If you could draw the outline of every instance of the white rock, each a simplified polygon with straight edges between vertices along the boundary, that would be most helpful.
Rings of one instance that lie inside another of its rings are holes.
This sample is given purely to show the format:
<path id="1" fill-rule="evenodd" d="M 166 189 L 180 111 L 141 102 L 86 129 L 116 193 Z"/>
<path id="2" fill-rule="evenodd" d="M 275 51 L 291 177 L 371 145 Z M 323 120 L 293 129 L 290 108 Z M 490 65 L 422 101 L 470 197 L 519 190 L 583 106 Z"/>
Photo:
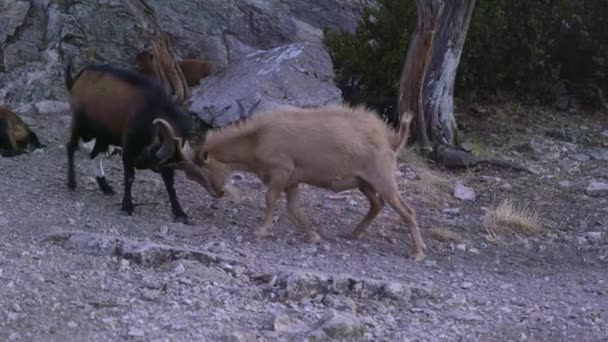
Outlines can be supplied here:
<path id="1" fill-rule="evenodd" d="M 586 188 L 585 192 L 588 196 L 595 197 L 605 196 L 608 195 L 608 185 L 607 183 L 597 182 L 591 182 L 587 188 Z"/>
<path id="2" fill-rule="evenodd" d="M 561 181 L 558 183 L 560 187 L 561 188 L 566 190 L 570 188 L 571 186 L 571 182 L 567 180 L 563 180 L 565 181 Z"/>
<path id="3" fill-rule="evenodd" d="M 69 112 L 70 108 L 68 103 L 61 101 L 44 100 L 34 104 L 35 109 L 39 114 L 43 114 L 62 113 Z"/>
<path id="4" fill-rule="evenodd" d="M 586 235 L 587 240 L 593 243 L 596 243 L 600 241 L 602 236 L 602 232 L 587 232 Z"/>
<path id="5" fill-rule="evenodd" d="M 476 194 L 474 190 L 472 188 L 468 187 L 463 184 L 459 182 L 459 183 L 456 184 L 453 195 L 456 198 L 462 200 L 467 200 L 472 201 L 476 199 Z"/>

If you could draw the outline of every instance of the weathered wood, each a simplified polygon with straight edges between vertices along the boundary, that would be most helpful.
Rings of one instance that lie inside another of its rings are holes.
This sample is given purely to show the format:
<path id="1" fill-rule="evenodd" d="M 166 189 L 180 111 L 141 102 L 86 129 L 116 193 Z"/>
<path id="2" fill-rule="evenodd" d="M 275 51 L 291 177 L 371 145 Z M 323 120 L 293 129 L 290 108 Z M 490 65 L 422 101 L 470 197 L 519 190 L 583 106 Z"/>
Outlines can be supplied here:
<path id="1" fill-rule="evenodd" d="M 442 0 L 416 0 L 418 15 L 418 19 L 416 27 L 410 41 L 400 79 L 398 105 L 398 110 L 399 116 L 408 111 L 413 112 L 416 116 L 414 123 L 416 130 L 416 136 L 421 147 L 426 150 L 430 150 L 431 146 L 429 138 L 427 134 L 427 124 L 424 112 L 424 94 L 423 94 L 425 78 L 433 49 L 433 44 L 439 21 L 444 5 Z"/>
<path id="2" fill-rule="evenodd" d="M 183 74 L 176 61 L 176 57 L 169 39 L 162 30 L 157 18 L 156 14 L 153 8 L 147 4 L 145 0 L 123 0 L 127 8 L 139 23 L 143 31 L 146 38 L 151 44 L 154 57 L 156 71 L 161 83 L 167 92 L 175 94 L 177 102 L 181 103 L 190 96 L 189 88 Z"/>
<path id="3" fill-rule="evenodd" d="M 445 6 L 439 24 L 438 30 L 433 43 L 433 50 L 424 87 L 424 112 L 428 125 L 427 129 L 430 133 L 433 144 L 454 145 L 454 134 L 457 128 L 453 113 L 453 97 L 455 80 L 470 21 L 475 4 L 475 0 L 451 0 L 444 2 Z"/>

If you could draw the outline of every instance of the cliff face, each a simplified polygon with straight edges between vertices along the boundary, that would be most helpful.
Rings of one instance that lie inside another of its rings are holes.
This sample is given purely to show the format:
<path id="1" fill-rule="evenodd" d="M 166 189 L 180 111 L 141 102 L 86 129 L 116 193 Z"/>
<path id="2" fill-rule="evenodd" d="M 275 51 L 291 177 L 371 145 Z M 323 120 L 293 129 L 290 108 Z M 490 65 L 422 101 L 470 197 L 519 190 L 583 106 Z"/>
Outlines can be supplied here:
<path id="1" fill-rule="evenodd" d="M 73 57 L 76 69 L 81 68 L 91 57 L 95 62 L 110 63 L 131 67 L 134 54 L 142 47 L 145 40 L 136 23 L 120 0 L 32 0 L 28 1 L 0 0 L 0 104 L 13 108 L 46 100 L 64 101 L 67 94 L 63 85 L 63 69 L 66 57 Z M 203 58 L 223 67 L 238 61 L 247 53 L 299 42 L 319 43 L 323 28 L 354 30 L 358 19 L 364 7 L 376 2 L 372 0 L 177 0 L 171 1 L 149 0 L 149 4 L 156 9 L 160 22 L 173 41 L 178 56 L 182 58 L 193 57 Z"/>

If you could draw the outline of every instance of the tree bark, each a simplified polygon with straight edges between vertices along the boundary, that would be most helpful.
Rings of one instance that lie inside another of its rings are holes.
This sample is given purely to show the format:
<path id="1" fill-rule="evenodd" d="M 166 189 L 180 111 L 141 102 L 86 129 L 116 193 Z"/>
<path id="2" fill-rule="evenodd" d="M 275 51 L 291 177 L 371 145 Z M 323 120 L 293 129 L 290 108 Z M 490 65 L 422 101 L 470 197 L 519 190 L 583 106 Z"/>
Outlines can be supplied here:
<path id="1" fill-rule="evenodd" d="M 473 9 L 475 4 L 475 0 L 416 0 L 418 15 L 417 25 L 410 41 L 400 80 L 399 101 L 399 114 L 409 110 L 416 114 L 416 136 L 423 151 L 428 152 L 433 150 L 439 145 L 454 145 L 454 133 L 456 129 L 456 124 L 453 113 L 453 91 L 456 74 Z"/>
<path id="2" fill-rule="evenodd" d="M 424 98 L 423 94 L 425 77 L 427 72 L 433 47 L 435 35 L 444 4 L 442 0 L 416 0 L 418 18 L 416 26 L 410 41 L 401 75 L 399 88 L 398 109 L 399 116 L 408 111 L 412 112 L 415 116 L 414 124 L 416 128 L 416 136 L 422 149 L 427 150 L 431 148 L 429 137 L 426 129 L 427 125 L 424 113 Z"/>
<path id="3" fill-rule="evenodd" d="M 154 9 L 147 4 L 145 0 L 123 0 L 127 8 L 139 23 L 147 39 L 151 44 L 154 57 L 156 71 L 162 85 L 167 92 L 175 94 L 177 102 L 181 103 L 190 96 L 188 85 L 182 72 L 176 61 L 176 57 L 169 39 L 163 32 L 159 23 Z"/>
<path id="4" fill-rule="evenodd" d="M 439 24 L 439 30 L 435 38 L 432 56 L 425 82 L 424 97 L 424 110 L 428 125 L 427 130 L 431 134 L 434 145 L 455 145 L 455 132 L 457 127 L 453 111 L 453 99 L 454 87 L 457 71 L 473 11 L 475 4 L 475 0 L 446 0 L 442 17 Z"/>

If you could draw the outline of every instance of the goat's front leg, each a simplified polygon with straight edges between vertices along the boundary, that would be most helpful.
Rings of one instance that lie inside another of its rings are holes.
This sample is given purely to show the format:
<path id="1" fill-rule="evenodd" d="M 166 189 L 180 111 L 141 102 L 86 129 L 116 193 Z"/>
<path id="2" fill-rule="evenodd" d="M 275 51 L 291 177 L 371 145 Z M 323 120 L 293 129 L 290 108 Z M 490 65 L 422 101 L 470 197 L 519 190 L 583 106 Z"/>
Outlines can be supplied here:
<path id="1" fill-rule="evenodd" d="M 296 222 L 303 226 L 305 230 L 306 236 L 306 240 L 311 243 L 315 243 L 321 240 L 316 223 L 310 219 L 302 209 L 297 206 L 299 192 L 298 189 L 298 184 L 286 188 L 286 193 L 288 210 L 291 214 Z"/>
<path id="2" fill-rule="evenodd" d="M 133 204 L 131 191 L 133 182 L 134 182 L 135 169 L 132 161 L 125 158 L 123 158 L 124 178 L 124 191 L 121 209 L 131 215 L 133 211 Z"/>
<path id="3" fill-rule="evenodd" d="M 262 239 L 267 237 L 270 235 L 269 232 L 273 224 L 272 217 L 277 205 L 277 202 L 284 187 L 284 180 L 275 178 L 270 180 L 268 189 L 266 193 L 266 206 L 264 212 L 263 221 L 261 225 L 256 229 L 255 233 L 256 239 Z"/>
<path id="4" fill-rule="evenodd" d="M 175 172 L 174 169 L 168 168 L 163 168 L 161 171 L 161 175 L 168 193 L 170 201 L 173 214 L 176 221 L 186 224 L 188 223 L 188 217 L 183 210 L 177 198 L 176 192 L 174 186 L 174 176 Z"/>

